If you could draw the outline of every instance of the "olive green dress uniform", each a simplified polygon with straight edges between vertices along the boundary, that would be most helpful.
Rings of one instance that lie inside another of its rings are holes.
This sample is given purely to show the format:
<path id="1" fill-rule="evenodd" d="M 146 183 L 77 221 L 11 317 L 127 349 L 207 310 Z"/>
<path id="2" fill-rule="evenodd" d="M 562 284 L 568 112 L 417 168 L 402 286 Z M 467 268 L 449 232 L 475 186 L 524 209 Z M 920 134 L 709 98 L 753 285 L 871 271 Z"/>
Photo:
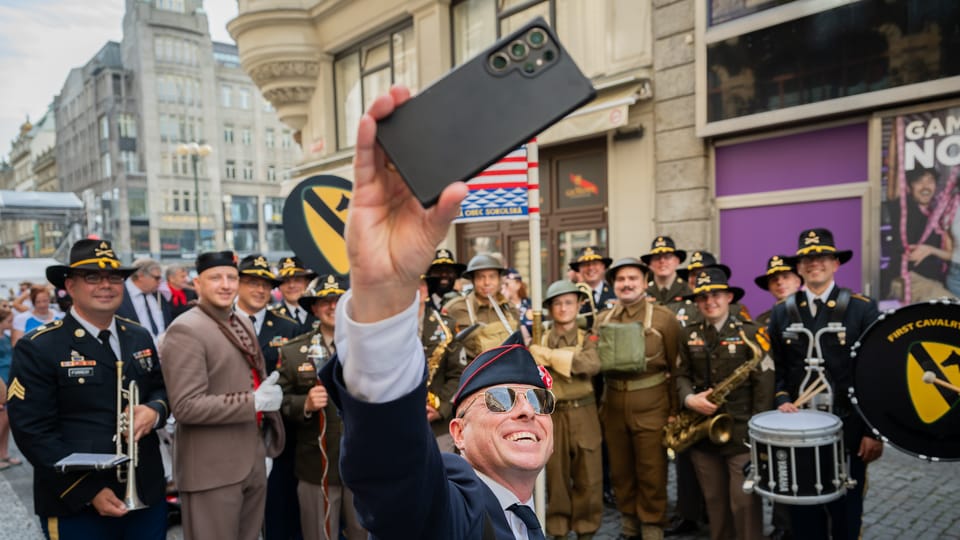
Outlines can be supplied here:
<path id="1" fill-rule="evenodd" d="M 545 365 L 553 379 L 552 390 L 557 400 L 555 411 L 552 415 L 554 427 L 554 451 L 546 466 L 547 492 L 546 530 L 548 534 L 562 537 L 572 530 L 582 538 L 596 532 L 601 524 L 603 511 L 602 484 L 601 431 L 592 378 L 599 372 L 600 362 L 597 350 L 597 336 L 592 332 L 576 328 L 562 333 L 554 328 L 544 334 L 541 343 L 550 350 L 547 362 L 538 352 L 533 354 L 539 365 Z M 566 351 L 561 360 L 556 353 Z"/>
<path id="2" fill-rule="evenodd" d="M 519 314 L 516 308 L 504 297 L 498 292 L 495 299 L 507 320 L 510 327 L 509 332 L 504 328 L 493 306 L 488 303 L 480 304 L 475 294 L 472 290 L 468 295 L 456 298 L 452 300 L 444 306 L 443 313 L 455 321 L 455 334 L 476 322 L 482 325 L 465 337 L 464 342 L 467 363 L 488 347 L 500 345 L 518 326 Z M 469 315 L 472 309 L 473 318 Z"/>
<path id="3" fill-rule="evenodd" d="M 766 354 L 769 347 L 764 328 L 752 322 L 744 322 L 731 315 L 719 330 L 706 321 L 684 328 L 677 379 L 678 395 L 681 405 L 688 396 L 715 386 L 731 375 L 739 366 L 753 358 L 753 351 L 740 334 L 741 327 L 746 338 L 761 349 L 765 355 L 756 370 L 751 371 L 749 379 L 730 392 L 716 414 L 725 413 L 732 415 L 733 423 L 730 440 L 726 444 L 718 445 L 705 438 L 691 449 L 691 456 L 705 497 L 710 524 L 711 540 L 734 539 L 750 540 L 763 538 L 762 505 L 759 496 L 744 493 L 741 488 L 744 478 L 742 469 L 751 456 L 746 446 L 748 422 L 752 415 L 772 409 L 775 378 L 773 359 Z"/>
<path id="4" fill-rule="evenodd" d="M 307 356 L 312 337 L 318 330 L 300 335 L 280 347 L 279 384 L 284 392 L 280 411 L 285 420 L 296 427 L 296 442 L 294 471 L 301 484 L 298 488 L 302 529 L 305 540 L 323 539 L 323 533 L 316 525 L 318 520 L 322 520 L 322 498 L 318 505 L 309 492 L 317 492 L 323 484 L 325 473 L 327 487 L 342 488 L 342 498 L 338 507 L 332 499 L 330 521 L 332 529 L 339 523 L 340 507 L 346 517 L 346 537 L 351 540 L 366 537 L 353 509 L 352 495 L 343 485 L 339 472 L 340 442 L 343 431 L 343 422 L 331 400 L 322 412 L 325 418 L 325 430 L 326 470 L 322 467 L 323 459 L 319 442 L 320 430 L 319 410 L 305 414 L 304 409 L 307 394 L 318 382 L 315 366 Z M 328 343 L 322 338 L 321 343 L 331 359 L 335 352 L 333 342 Z"/>
<path id="5" fill-rule="evenodd" d="M 446 348 L 440 357 L 435 371 L 428 387 L 429 394 L 437 397 L 439 401 L 438 411 L 440 418 L 430 423 L 434 434 L 441 446 L 441 451 L 453 451 L 454 446 L 449 433 L 449 422 L 454 416 L 452 399 L 458 387 L 460 377 L 467 362 L 462 343 L 454 339 L 455 320 L 440 313 L 431 307 L 432 303 L 428 301 L 421 323 L 421 339 L 425 357 L 429 363 L 438 347 L 442 345 Z M 444 345 L 448 338 L 444 328 L 450 333 L 449 342 Z"/>
<path id="6" fill-rule="evenodd" d="M 676 276 L 674 280 L 668 288 L 662 289 L 652 280 L 647 283 L 647 294 L 650 299 L 661 305 L 667 306 L 667 305 L 683 301 L 683 297 L 692 292 L 686 280 Z"/>
<path id="7" fill-rule="evenodd" d="M 280 367 L 279 350 L 289 340 L 299 335 L 300 328 L 299 323 L 288 316 L 266 308 L 263 322 L 258 335 L 258 342 L 264 354 L 267 373 L 268 375 Z"/>
<path id="8" fill-rule="evenodd" d="M 651 306 L 653 310 L 651 325 L 645 332 L 646 370 L 639 374 L 609 372 L 605 374 L 605 391 L 601 413 L 601 421 L 609 453 L 611 476 L 624 535 L 640 535 L 641 523 L 660 527 L 665 523 L 667 502 L 667 456 L 661 442 L 662 429 L 669 417 L 677 411 L 674 372 L 679 352 L 680 326 L 672 312 L 661 306 Z M 644 298 L 630 305 L 617 304 L 608 314 L 600 317 L 600 326 L 607 323 L 643 322 L 649 302 Z"/>

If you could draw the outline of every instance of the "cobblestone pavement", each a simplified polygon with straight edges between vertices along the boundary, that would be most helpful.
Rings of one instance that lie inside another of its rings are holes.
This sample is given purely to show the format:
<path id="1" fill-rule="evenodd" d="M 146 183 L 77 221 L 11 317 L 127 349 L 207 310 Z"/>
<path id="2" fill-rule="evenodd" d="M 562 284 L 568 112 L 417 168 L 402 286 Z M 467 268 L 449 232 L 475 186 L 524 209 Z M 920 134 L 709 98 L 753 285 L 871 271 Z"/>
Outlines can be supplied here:
<path id="1" fill-rule="evenodd" d="M 960 465 L 953 463 L 930 464 L 905 455 L 888 446 L 883 458 L 869 468 L 868 489 L 865 506 L 863 539 L 868 540 L 891 540 L 908 538 L 914 540 L 960 539 Z M 32 470 L 28 463 L 0 471 L 0 508 L 3 514 L 0 540 L 43 540 L 37 518 L 33 515 L 32 492 Z M 599 540 L 615 540 L 619 533 L 617 511 L 607 508 L 604 515 L 603 525 L 595 538 Z M 705 525 L 697 535 L 672 537 L 680 540 L 705 540 L 709 538 Z M 168 540 L 182 538 L 178 526 L 168 531 Z M 669 495 L 671 507 L 675 499 L 675 491 L 671 488 Z M 16 449 L 12 448 L 12 454 L 17 455 Z M 673 474 L 671 467 L 671 486 Z"/>

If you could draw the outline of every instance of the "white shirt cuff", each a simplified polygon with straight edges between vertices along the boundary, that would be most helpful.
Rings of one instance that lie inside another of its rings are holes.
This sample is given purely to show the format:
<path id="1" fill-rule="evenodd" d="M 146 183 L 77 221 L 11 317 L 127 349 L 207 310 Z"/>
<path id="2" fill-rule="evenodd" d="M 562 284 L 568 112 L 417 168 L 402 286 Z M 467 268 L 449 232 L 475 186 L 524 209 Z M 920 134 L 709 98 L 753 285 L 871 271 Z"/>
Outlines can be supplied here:
<path id="1" fill-rule="evenodd" d="M 383 403 L 395 400 L 411 392 L 422 382 L 425 358 L 418 334 L 419 304 L 421 300 L 418 292 L 413 302 L 407 309 L 389 318 L 372 323 L 358 323 L 349 316 L 352 292 L 348 290 L 339 301 L 336 310 L 335 340 L 337 355 L 343 368 L 343 377 L 348 392 L 357 399 L 372 403 Z"/>

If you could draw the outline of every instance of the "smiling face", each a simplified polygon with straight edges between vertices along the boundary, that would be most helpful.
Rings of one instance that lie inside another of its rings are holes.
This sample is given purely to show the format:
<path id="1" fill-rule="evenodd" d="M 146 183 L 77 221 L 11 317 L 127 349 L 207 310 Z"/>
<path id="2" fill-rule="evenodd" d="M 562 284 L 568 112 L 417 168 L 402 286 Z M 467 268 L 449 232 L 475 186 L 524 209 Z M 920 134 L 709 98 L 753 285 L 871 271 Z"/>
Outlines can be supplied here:
<path id="1" fill-rule="evenodd" d="M 273 283 L 269 280 L 259 277 L 248 275 L 241 275 L 239 279 L 238 296 L 237 300 L 238 306 L 246 312 L 251 314 L 255 314 L 265 307 L 272 298 L 270 293 L 273 287 Z"/>
<path id="2" fill-rule="evenodd" d="M 73 305 L 82 317 L 89 320 L 112 315 L 119 307 L 123 300 L 124 282 L 122 277 L 114 277 L 116 283 L 110 281 L 111 272 L 98 272 L 76 271 L 64 280 L 64 287 L 73 299 Z M 89 274 L 100 278 L 95 284 L 89 283 L 84 279 Z"/>
<path id="3" fill-rule="evenodd" d="M 340 297 L 338 296 L 334 296 L 329 298 L 322 298 L 314 301 L 311 307 L 312 314 L 319 319 L 322 325 L 332 329 L 335 325 L 335 316 L 337 303 Z"/>
<path id="4" fill-rule="evenodd" d="M 627 305 L 634 303 L 643 297 L 646 287 L 646 283 L 643 272 L 640 268 L 631 266 L 626 266 L 617 270 L 614 279 L 614 292 L 620 302 Z"/>
<path id="5" fill-rule="evenodd" d="M 239 281 L 239 274 L 237 268 L 226 266 L 215 266 L 200 273 L 195 280 L 194 284 L 202 303 L 221 309 L 226 309 L 230 308 L 237 293 Z"/>
<path id="6" fill-rule="evenodd" d="M 801 279 L 797 274 L 791 271 L 783 271 L 772 275 L 768 279 L 768 290 L 778 301 L 790 296 L 798 290 L 802 284 Z"/>
<path id="7" fill-rule="evenodd" d="M 302 276 L 293 276 L 283 280 L 279 288 L 279 289 L 286 303 L 296 306 L 300 297 L 304 294 L 309 283 L 309 278 Z"/>
<path id="8" fill-rule="evenodd" d="M 726 321 L 729 315 L 729 305 L 732 301 L 734 295 L 730 292 L 721 290 L 708 292 L 697 296 L 695 300 L 697 307 L 707 322 L 714 324 Z"/>
<path id="9" fill-rule="evenodd" d="M 835 256 L 830 254 L 816 254 L 818 255 L 801 256 L 797 264 L 797 270 L 803 278 L 807 288 L 815 294 L 819 294 L 825 290 L 834 279 L 834 276 L 840 265 L 839 259 Z"/>
<path id="10" fill-rule="evenodd" d="M 525 390 L 534 387 L 526 385 L 510 386 L 518 391 L 517 402 L 511 410 L 505 413 L 492 412 L 484 405 L 483 394 L 486 388 L 477 391 L 461 404 L 457 417 L 450 421 L 450 433 L 463 456 L 475 469 L 508 487 L 517 482 L 531 481 L 543 468 L 553 451 L 553 425 L 551 415 L 537 415 L 523 394 Z"/>
<path id="11" fill-rule="evenodd" d="M 489 295 L 494 295 L 501 290 L 501 276 L 500 271 L 493 269 L 476 270 L 473 274 L 472 280 L 477 296 L 484 299 Z"/>
<path id="12" fill-rule="evenodd" d="M 580 275 L 583 281 L 587 283 L 592 287 L 596 287 L 604 278 L 606 267 L 602 261 L 596 260 L 583 262 L 578 265 Z"/>
<path id="13" fill-rule="evenodd" d="M 673 253 L 663 253 L 653 255 L 650 259 L 650 268 L 654 275 L 661 280 L 674 277 L 677 269 L 680 263 L 679 257 Z"/>
<path id="14" fill-rule="evenodd" d="M 580 296 L 576 293 L 567 293 L 553 298 L 550 302 L 549 309 L 550 316 L 556 325 L 566 325 L 575 321 L 579 312 L 580 304 Z"/>
<path id="15" fill-rule="evenodd" d="M 936 192 L 936 179 L 930 174 L 924 174 L 909 184 L 909 190 L 912 198 L 921 206 L 928 206 Z"/>

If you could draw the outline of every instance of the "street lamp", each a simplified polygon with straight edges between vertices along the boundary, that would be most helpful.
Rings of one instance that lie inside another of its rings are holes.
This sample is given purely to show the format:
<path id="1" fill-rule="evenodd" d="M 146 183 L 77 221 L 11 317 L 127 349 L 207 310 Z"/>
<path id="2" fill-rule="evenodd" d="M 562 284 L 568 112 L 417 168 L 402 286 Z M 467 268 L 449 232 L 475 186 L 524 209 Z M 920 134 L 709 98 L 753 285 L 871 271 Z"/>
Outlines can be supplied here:
<path id="1" fill-rule="evenodd" d="M 188 155 L 191 157 L 194 179 L 195 208 L 196 216 L 196 252 L 199 254 L 201 250 L 201 220 L 199 204 L 198 160 L 202 157 L 209 155 L 213 150 L 211 146 L 206 144 L 199 144 L 195 142 L 186 143 L 182 143 L 177 146 L 176 153 L 181 156 Z"/>

